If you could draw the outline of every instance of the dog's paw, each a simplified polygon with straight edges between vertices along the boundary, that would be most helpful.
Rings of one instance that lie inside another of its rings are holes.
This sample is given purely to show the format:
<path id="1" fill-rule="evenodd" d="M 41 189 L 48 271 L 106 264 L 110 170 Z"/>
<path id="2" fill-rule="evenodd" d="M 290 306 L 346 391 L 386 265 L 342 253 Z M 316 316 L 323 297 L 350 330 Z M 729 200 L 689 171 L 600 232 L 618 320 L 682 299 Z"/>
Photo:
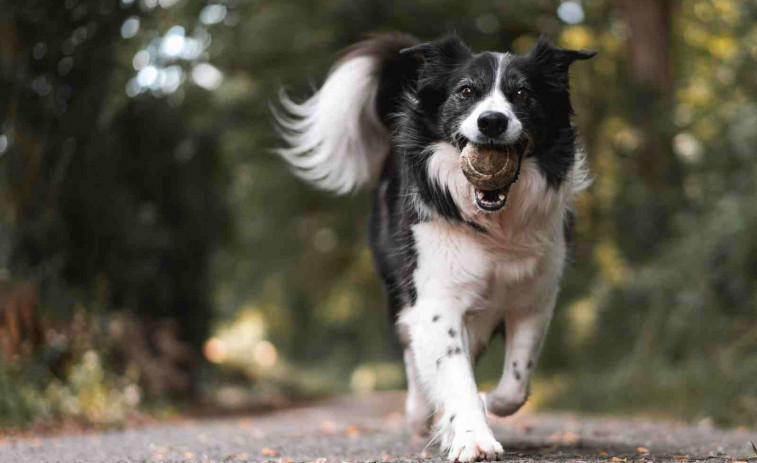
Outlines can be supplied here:
<path id="1" fill-rule="evenodd" d="M 454 437 L 452 437 L 448 455 L 448 460 L 452 462 L 475 462 L 485 460 L 497 460 L 503 455 L 504 451 L 501 445 L 494 437 L 489 429 L 481 429 L 477 430 L 467 430 L 455 433 Z"/>
<path id="2" fill-rule="evenodd" d="M 528 390 L 522 390 L 520 391 L 514 391 L 510 393 L 498 393 L 493 391 L 486 394 L 484 401 L 486 410 L 488 412 L 498 416 L 503 417 L 511 415 L 518 411 L 525 403 L 528 397 Z"/>

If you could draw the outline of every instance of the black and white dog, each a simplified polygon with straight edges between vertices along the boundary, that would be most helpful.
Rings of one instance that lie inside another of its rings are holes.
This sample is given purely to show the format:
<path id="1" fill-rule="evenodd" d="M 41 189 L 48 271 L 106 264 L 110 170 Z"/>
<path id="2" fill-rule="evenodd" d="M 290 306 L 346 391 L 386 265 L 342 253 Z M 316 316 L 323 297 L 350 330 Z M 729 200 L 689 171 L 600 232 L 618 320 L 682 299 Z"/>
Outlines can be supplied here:
<path id="1" fill-rule="evenodd" d="M 571 121 L 568 70 L 573 61 L 591 58 L 596 52 L 559 49 L 542 38 L 526 55 L 490 52 L 474 53 L 455 35 L 421 44 L 407 35 L 380 36 L 354 45 L 332 69 L 322 88 L 300 105 L 281 93 L 282 110 L 274 111 L 282 136 L 289 146 L 279 150 L 298 176 L 321 188 L 342 194 L 374 182 L 369 240 L 405 347 L 408 392 L 405 412 L 413 430 L 424 430 L 435 410 L 439 411 L 436 431 L 449 460 L 465 462 L 497 458 L 503 451 L 486 422 L 486 410 L 503 417 L 517 411 L 528 398 L 530 380 L 553 311 L 566 256 L 566 226 L 575 195 L 587 185 L 587 172 Z M 501 190 L 483 191 L 470 184 L 461 168 L 461 153 L 467 144 L 493 149 L 516 150 L 519 162 L 514 183 Z M 482 396 L 477 392 L 472 363 L 504 324 L 506 356 L 504 373 L 496 388 Z"/>

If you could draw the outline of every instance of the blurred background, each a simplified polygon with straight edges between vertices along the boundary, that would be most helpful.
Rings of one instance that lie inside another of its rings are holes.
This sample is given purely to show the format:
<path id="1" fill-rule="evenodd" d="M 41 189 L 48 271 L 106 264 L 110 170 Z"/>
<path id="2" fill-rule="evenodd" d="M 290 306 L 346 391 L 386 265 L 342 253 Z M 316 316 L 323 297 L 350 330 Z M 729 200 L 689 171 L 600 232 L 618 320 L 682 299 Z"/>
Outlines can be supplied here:
<path id="1" fill-rule="evenodd" d="M 403 30 L 428 40 L 454 29 L 475 49 L 527 51 L 541 32 L 563 47 L 599 49 L 597 59 L 573 66 L 572 81 L 576 118 L 595 181 L 579 198 L 572 257 L 529 407 L 609 414 L 640 414 L 728 426 L 757 426 L 757 98 L 757 3 L 746 0 L 401 0 L 0 0 L 0 275 L 0 427 L 21 428 L 58 423 L 118 425 L 147 416 L 165 416 L 205 407 L 214 410 L 272 407 L 314 397 L 403 387 L 405 373 L 366 243 L 367 193 L 338 198 L 314 191 L 293 178 L 269 150 L 276 145 L 268 108 L 282 86 L 302 100 L 320 83 L 340 49 L 372 32 Z M 501 372 L 502 350 L 497 342 L 476 371 L 483 388 L 493 385 Z"/>

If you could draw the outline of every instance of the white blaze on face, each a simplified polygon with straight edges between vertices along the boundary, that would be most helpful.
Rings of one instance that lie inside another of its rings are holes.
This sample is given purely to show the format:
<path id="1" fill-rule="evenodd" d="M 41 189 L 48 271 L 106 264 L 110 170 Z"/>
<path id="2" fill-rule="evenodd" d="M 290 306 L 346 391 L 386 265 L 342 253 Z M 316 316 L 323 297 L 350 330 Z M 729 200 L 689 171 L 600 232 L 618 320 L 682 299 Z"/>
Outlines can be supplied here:
<path id="1" fill-rule="evenodd" d="M 513 143 L 518 140 L 521 135 L 522 129 L 522 124 L 516 116 L 510 103 L 506 98 L 501 88 L 501 76 L 503 71 L 503 67 L 507 54 L 497 54 L 498 62 L 495 77 L 495 82 L 490 93 L 474 107 L 473 111 L 464 119 L 460 127 L 461 134 L 473 143 L 484 143 L 488 137 L 484 136 L 479 130 L 478 125 L 478 120 L 481 114 L 487 111 L 494 111 L 502 113 L 508 118 L 508 125 L 503 137 L 503 141 L 507 143 Z"/>

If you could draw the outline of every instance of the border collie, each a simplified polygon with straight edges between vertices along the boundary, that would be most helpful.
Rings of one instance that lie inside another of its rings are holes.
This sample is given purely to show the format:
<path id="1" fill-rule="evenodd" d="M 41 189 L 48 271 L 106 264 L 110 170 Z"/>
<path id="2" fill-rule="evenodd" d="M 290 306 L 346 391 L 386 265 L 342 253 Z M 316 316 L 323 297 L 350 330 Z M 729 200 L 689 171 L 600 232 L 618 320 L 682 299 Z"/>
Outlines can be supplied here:
<path id="1" fill-rule="evenodd" d="M 502 416 L 513 414 L 525 403 L 539 351 L 551 319 L 566 258 L 566 232 L 575 194 L 588 185 L 584 156 L 577 146 L 569 94 L 568 70 L 572 62 L 593 57 L 596 51 L 560 49 L 541 38 L 527 54 L 472 51 L 454 34 L 424 44 L 405 34 L 377 36 L 352 46 L 334 66 L 321 89 L 303 103 L 293 102 L 282 90 L 279 109 L 272 109 L 280 132 L 288 147 L 277 150 L 299 177 L 322 189 L 344 194 L 371 183 L 373 190 L 369 230 L 371 247 L 403 345 L 408 387 L 405 412 L 412 430 L 427 430 L 436 411 L 436 435 L 449 460 L 464 462 L 495 459 L 504 452 L 486 422 L 486 411 Z M 462 165 L 466 149 L 482 150 L 515 160 L 508 183 L 486 189 L 471 183 Z M 495 333 L 504 331 L 506 356 L 502 378 L 492 391 L 479 395 L 472 366 Z"/>

